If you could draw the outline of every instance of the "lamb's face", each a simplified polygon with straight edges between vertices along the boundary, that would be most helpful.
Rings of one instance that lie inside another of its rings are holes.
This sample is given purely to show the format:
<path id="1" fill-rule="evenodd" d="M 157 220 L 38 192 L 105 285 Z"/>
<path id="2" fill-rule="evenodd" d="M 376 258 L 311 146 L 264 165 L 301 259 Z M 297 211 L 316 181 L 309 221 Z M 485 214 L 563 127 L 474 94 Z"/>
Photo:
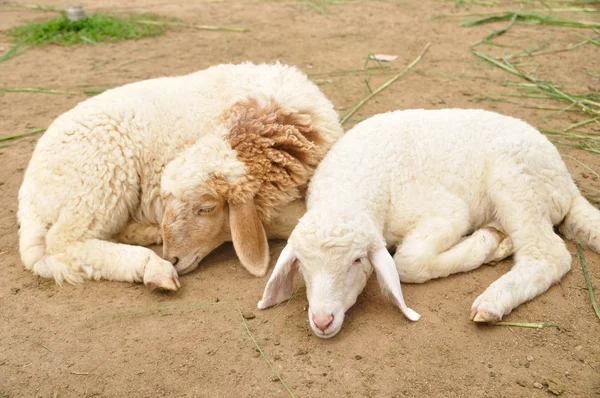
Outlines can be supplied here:
<path id="1" fill-rule="evenodd" d="M 163 255 L 166 260 L 171 261 L 179 274 L 183 274 L 196 269 L 201 260 L 224 242 L 231 240 L 231 233 L 229 227 L 229 220 L 226 201 L 212 195 L 204 194 L 193 200 L 184 202 L 172 197 L 166 198 L 162 223 L 163 243 Z"/>
<path id="2" fill-rule="evenodd" d="M 358 296 L 362 292 L 373 269 L 369 261 L 366 248 L 348 247 L 336 247 L 335 249 L 329 248 L 322 249 L 316 252 L 312 249 L 307 257 L 301 248 L 296 250 L 298 265 L 305 280 L 309 307 L 308 314 L 310 326 L 316 335 L 323 338 L 331 338 L 341 330 L 346 311 L 354 305 Z"/>
<path id="3" fill-rule="evenodd" d="M 287 245 L 281 253 L 257 308 L 264 309 L 280 303 L 291 296 L 293 292 L 293 280 L 297 269 L 301 270 L 305 280 L 309 305 L 309 323 L 316 335 L 322 338 L 329 338 L 337 334 L 341 328 L 346 311 L 353 306 L 371 274 L 375 270 L 382 289 L 390 294 L 396 304 L 408 318 L 414 321 L 419 319 L 420 315 L 407 307 L 403 298 L 398 274 L 394 260 L 386 248 L 384 239 L 370 218 L 357 209 L 339 207 L 333 208 L 327 205 L 322 208 L 313 208 L 304 215 L 292 233 Z"/>
<path id="4" fill-rule="evenodd" d="M 311 328 L 319 337 L 328 338 L 338 333 L 342 326 L 345 312 L 355 304 L 358 296 L 363 290 L 373 269 L 368 259 L 369 249 L 373 245 L 375 233 L 370 219 L 363 214 L 351 210 L 337 211 L 314 209 L 302 218 L 291 236 L 289 241 L 295 252 L 298 266 L 305 280 L 309 305 L 308 315 Z"/>

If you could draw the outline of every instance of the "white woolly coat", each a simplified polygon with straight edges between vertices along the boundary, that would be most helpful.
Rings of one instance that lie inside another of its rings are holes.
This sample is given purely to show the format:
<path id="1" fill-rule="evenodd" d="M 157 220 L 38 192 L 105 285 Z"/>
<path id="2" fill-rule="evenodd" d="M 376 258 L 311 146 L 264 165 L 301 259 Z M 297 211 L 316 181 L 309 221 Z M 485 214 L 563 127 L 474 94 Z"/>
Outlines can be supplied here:
<path id="1" fill-rule="evenodd" d="M 418 318 L 404 307 L 399 286 L 389 272 L 388 261 L 394 262 L 401 282 L 418 283 L 459 272 L 470 271 L 487 262 L 497 261 L 515 253 L 515 267 L 491 285 L 473 304 L 471 318 L 479 322 L 495 322 L 522 303 L 545 291 L 571 268 L 571 255 L 562 240 L 553 230 L 556 224 L 566 237 L 600 250 L 600 213 L 581 196 L 557 150 L 541 133 L 523 121 L 483 110 L 446 109 L 442 110 L 404 110 L 377 115 L 358 124 L 341 138 L 328 153 L 315 172 L 307 194 L 307 211 L 290 236 L 288 247 L 282 252 L 258 308 L 266 308 L 279 302 L 291 294 L 291 280 L 295 272 L 293 264 L 299 264 L 306 281 L 310 307 L 309 318 L 314 331 L 321 337 L 330 337 L 339 331 L 345 311 L 352 305 L 366 282 L 362 273 L 369 275 L 372 268 L 365 268 L 366 258 L 370 259 L 386 289 L 392 291 L 401 308 L 413 320 Z M 381 248 L 397 248 L 393 259 Z"/>
<path id="2" fill-rule="evenodd" d="M 160 224 L 163 211 L 161 196 L 161 178 L 164 167 L 193 142 L 207 135 L 223 136 L 222 117 L 233 104 L 251 97 L 259 103 L 273 99 L 284 107 L 309 111 L 324 141 L 326 150 L 342 132 L 331 104 L 306 76 L 295 68 L 279 64 L 257 65 L 248 63 L 237 65 L 221 65 L 184 76 L 159 78 L 130 84 L 107 91 L 78 105 L 55 120 L 36 145 L 19 194 L 20 250 L 25 266 L 37 273 L 58 280 L 79 281 L 81 276 L 122 280 L 141 280 L 140 270 L 123 272 L 98 271 L 104 259 L 88 260 L 95 265 L 86 268 L 86 255 L 79 255 L 81 251 L 100 252 L 100 247 L 74 249 L 72 243 L 92 239 L 111 240 L 127 223 Z"/>

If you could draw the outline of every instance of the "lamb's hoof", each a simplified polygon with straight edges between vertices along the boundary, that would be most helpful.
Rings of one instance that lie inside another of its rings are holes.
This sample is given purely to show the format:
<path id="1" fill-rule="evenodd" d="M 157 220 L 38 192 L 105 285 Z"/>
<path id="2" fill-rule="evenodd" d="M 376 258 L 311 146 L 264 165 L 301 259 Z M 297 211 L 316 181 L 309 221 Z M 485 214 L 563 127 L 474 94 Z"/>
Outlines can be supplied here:
<path id="1" fill-rule="evenodd" d="M 177 272 L 174 268 L 171 263 L 160 259 L 151 259 L 147 265 L 144 275 L 144 284 L 150 288 L 151 290 L 158 289 L 170 291 L 177 291 L 181 286 L 179 281 Z"/>
<path id="2" fill-rule="evenodd" d="M 497 311 L 490 309 L 489 306 L 484 303 L 481 303 L 481 297 L 477 298 L 471 309 L 470 319 L 475 322 L 480 323 L 493 323 L 498 322 L 502 319 L 502 315 Z M 482 308 L 484 307 L 488 307 L 487 309 Z"/>
<path id="3" fill-rule="evenodd" d="M 481 323 L 495 323 L 500 321 L 501 319 L 502 318 L 494 314 L 484 311 L 479 311 L 474 315 L 472 319 L 474 322 Z"/>
<path id="4" fill-rule="evenodd" d="M 175 276 L 170 276 L 162 274 L 154 276 L 148 280 L 145 280 L 144 283 L 147 287 L 153 290 L 157 289 L 171 291 L 177 291 L 181 286 L 176 273 L 175 272 Z"/>

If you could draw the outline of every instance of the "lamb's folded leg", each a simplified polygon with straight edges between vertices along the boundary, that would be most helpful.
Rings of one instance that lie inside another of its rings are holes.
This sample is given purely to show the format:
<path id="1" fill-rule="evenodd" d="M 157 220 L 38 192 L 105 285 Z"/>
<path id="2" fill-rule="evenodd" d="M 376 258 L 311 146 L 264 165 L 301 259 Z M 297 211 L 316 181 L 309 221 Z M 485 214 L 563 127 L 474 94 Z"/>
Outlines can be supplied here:
<path id="1" fill-rule="evenodd" d="M 156 224 L 145 224 L 136 222 L 132 222 L 120 231 L 116 238 L 120 242 L 126 244 L 130 244 L 143 246 L 158 245 L 162 244 L 162 237 L 160 225 Z"/>
<path id="2" fill-rule="evenodd" d="M 462 234 L 467 228 L 466 223 L 444 219 L 429 219 L 422 222 L 405 238 L 394 256 L 402 283 L 421 283 L 432 279 L 444 277 L 456 273 L 470 271 L 477 268 L 486 262 L 498 261 L 510 255 L 512 251 L 512 244 L 511 239 L 492 227 L 485 227 L 477 230 L 465 238 L 460 239 Z M 452 242 L 449 248 L 447 242 Z"/>

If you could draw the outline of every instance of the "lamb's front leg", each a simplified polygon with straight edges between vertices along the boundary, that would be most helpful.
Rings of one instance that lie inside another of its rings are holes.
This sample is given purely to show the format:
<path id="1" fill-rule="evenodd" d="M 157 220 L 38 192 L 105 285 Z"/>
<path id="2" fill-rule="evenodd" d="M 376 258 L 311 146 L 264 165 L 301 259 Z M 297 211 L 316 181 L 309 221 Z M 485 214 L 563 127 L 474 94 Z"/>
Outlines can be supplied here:
<path id="1" fill-rule="evenodd" d="M 151 250 L 144 247 L 115 243 L 98 239 L 91 239 L 83 242 L 72 243 L 67 250 L 67 254 L 80 265 L 83 272 L 91 279 L 106 279 L 115 281 L 142 282 L 149 287 L 176 291 L 180 286 L 177 273 L 172 264 L 164 260 Z"/>

